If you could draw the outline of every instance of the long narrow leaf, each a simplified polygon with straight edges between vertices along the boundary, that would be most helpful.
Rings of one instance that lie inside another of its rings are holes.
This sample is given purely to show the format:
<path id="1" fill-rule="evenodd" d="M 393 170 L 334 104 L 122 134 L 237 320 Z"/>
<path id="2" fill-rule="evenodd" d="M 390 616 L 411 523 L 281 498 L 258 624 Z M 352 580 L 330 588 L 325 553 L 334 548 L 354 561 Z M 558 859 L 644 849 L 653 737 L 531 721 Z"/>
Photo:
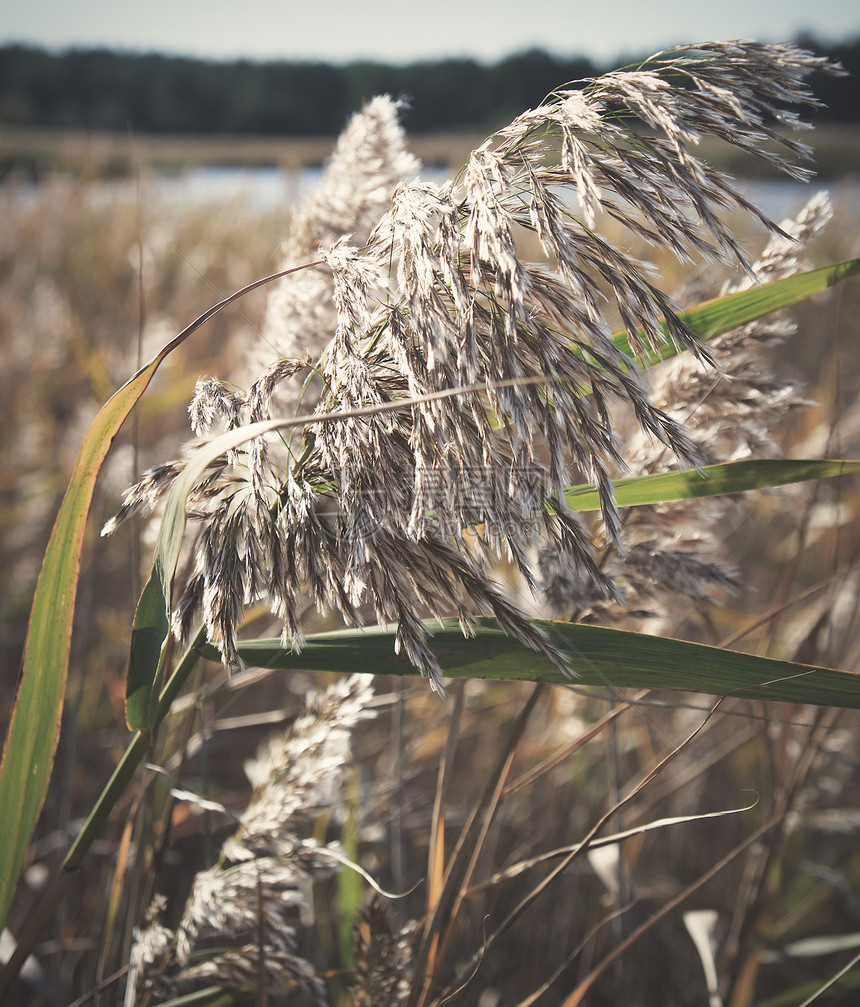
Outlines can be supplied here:
<path id="1" fill-rule="evenodd" d="M 29 840 L 44 801 L 59 735 L 78 578 L 85 527 L 97 476 L 112 441 L 159 366 L 175 344 L 168 345 L 101 408 L 85 438 L 47 547 L 32 607 L 18 691 L 0 765 L 0 802 L 8 826 L 0 830 L 0 924 L 6 919 Z"/>
<path id="2" fill-rule="evenodd" d="M 860 273 L 860 259 L 855 259 L 809 271 L 756 287 L 709 300 L 680 315 L 681 320 L 702 340 L 708 340 L 756 320 L 775 311 L 799 302 L 844 280 Z M 668 327 L 663 323 L 662 327 L 667 340 L 659 352 L 644 356 L 638 361 L 641 366 L 653 365 L 678 353 L 681 349 L 670 339 Z M 626 353 L 631 353 L 626 330 L 613 334 L 613 342 Z"/>
<path id="3" fill-rule="evenodd" d="M 72 627 L 84 533 L 96 479 L 112 442 L 164 359 L 214 314 L 251 290 L 293 270 L 289 270 L 258 280 L 212 306 L 166 345 L 101 407 L 84 439 L 45 552 L 32 607 L 17 693 L 0 763 L 0 803 L 7 825 L 0 832 L 0 928 L 5 923 L 30 839 L 45 798 L 57 745 L 67 674 Z"/>
<path id="4" fill-rule="evenodd" d="M 546 659 L 505 634 L 493 618 L 479 619 L 475 638 L 464 638 L 457 619 L 448 619 L 433 633 L 432 646 L 446 677 L 457 678 L 532 681 L 554 684 L 683 690 L 717 695 L 854 708 L 860 708 L 860 675 L 757 656 L 689 642 L 614 629 L 555 622 L 538 622 L 556 644 L 568 653 L 577 678 L 571 679 Z M 285 650 L 278 639 L 250 641 L 239 645 L 240 659 L 252 667 L 406 676 L 420 674 L 405 658 L 394 653 L 395 632 L 374 628 L 321 634 L 309 637 L 299 655 Z M 218 652 L 207 646 L 202 655 L 212 659 Z"/>
<path id="5" fill-rule="evenodd" d="M 811 460 L 777 459 L 760 459 L 717 464 L 699 470 L 674 471 L 620 479 L 612 481 L 618 506 L 635 506 L 736 493 L 769 488 L 818 479 L 860 473 L 860 461 L 835 459 Z M 571 508 L 578 511 L 598 510 L 601 506 L 598 494 L 591 484 L 583 484 L 566 490 L 566 500 Z"/>

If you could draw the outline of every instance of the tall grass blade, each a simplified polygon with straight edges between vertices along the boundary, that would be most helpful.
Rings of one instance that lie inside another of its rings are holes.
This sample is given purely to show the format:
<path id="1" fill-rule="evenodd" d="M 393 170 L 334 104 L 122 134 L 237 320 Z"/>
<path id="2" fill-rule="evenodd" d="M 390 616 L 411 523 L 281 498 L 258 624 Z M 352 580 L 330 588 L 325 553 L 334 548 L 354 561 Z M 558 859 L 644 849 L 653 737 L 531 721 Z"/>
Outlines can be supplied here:
<path id="1" fill-rule="evenodd" d="M 357 923 L 365 891 L 361 876 L 354 870 L 339 870 L 337 877 L 338 905 L 337 934 L 342 968 L 354 967 L 353 928 Z M 360 808 L 361 794 L 361 772 L 357 767 L 348 779 L 345 812 L 340 831 L 340 841 L 345 856 L 354 863 L 359 863 L 361 856 L 359 849 L 359 827 L 357 815 Z"/>
<path id="2" fill-rule="evenodd" d="M 788 307 L 860 273 L 860 258 L 800 273 L 763 285 L 706 301 L 679 316 L 686 326 L 702 340 L 714 338 L 782 308 Z M 673 356 L 683 348 L 675 345 L 670 338 L 668 328 L 663 322 L 662 327 L 667 340 L 658 353 L 652 352 L 639 358 L 641 366 L 652 365 Z M 626 353 L 632 353 L 626 331 L 613 334 L 613 342 Z"/>
<path id="3" fill-rule="evenodd" d="M 84 439 L 45 552 L 33 602 L 17 692 L 0 765 L 0 807 L 11 826 L 0 830 L 0 928 L 5 923 L 30 838 L 45 798 L 57 746 L 67 673 L 74 611 L 84 534 L 96 480 L 112 441 L 165 358 L 213 315 L 252 289 L 287 273 L 281 273 L 256 281 L 212 306 L 169 342 L 106 402 L 97 414 Z"/>
<path id="4" fill-rule="evenodd" d="M 612 481 L 618 506 L 636 506 L 736 493 L 787 485 L 822 478 L 830 478 L 860 473 L 860 461 L 836 459 L 808 460 L 796 459 L 756 459 L 710 465 L 700 470 L 673 471 L 619 479 Z M 598 510 L 600 506 L 599 496 L 591 485 L 582 484 L 568 489 L 565 494 L 568 505 L 576 511 Z"/>
<path id="5" fill-rule="evenodd" d="M 102 407 L 86 435 L 47 547 L 32 607 L 17 695 L 0 765 L 0 805 L 12 826 L 0 831 L 0 924 L 6 919 L 29 841 L 46 793 L 58 741 L 67 670 L 77 586 L 85 527 L 97 477 L 112 441 L 164 358 L 179 344 L 176 339 L 166 346 Z"/>
<path id="6" fill-rule="evenodd" d="M 23 963 L 52 917 L 55 910 L 80 876 L 80 867 L 94 840 L 99 835 L 109 816 L 126 790 L 136 770 L 148 751 L 150 739 L 146 732 L 136 732 L 62 862 L 53 879 L 30 914 L 18 937 L 17 949 L 0 970 L 0 1002 L 17 975 Z M 171 675 L 159 698 L 156 719 L 157 724 L 166 716 L 174 700 L 198 662 L 198 649 L 203 639 L 202 629 L 194 636 L 182 658 L 172 668 Z"/>
<path id="7" fill-rule="evenodd" d="M 479 619 L 475 638 L 464 639 L 457 619 L 448 619 L 433 633 L 432 645 L 446 676 L 460 678 L 527 681 L 569 685 L 574 681 L 579 685 L 680 690 L 716 695 L 860 709 L 860 675 L 747 654 L 706 645 L 609 628 L 554 622 L 536 622 L 549 634 L 556 645 L 567 651 L 577 676 L 572 680 L 545 658 L 506 635 L 493 618 Z M 394 653 L 395 632 L 375 628 L 364 630 L 348 630 L 310 636 L 300 654 L 285 651 L 277 639 L 242 642 L 238 649 L 241 660 L 252 667 L 406 676 L 419 674 L 405 658 Z M 213 659 L 218 655 L 214 647 L 204 647 L 203 656 Z M 436 624 L 427 623 L 431 633 Z"/>

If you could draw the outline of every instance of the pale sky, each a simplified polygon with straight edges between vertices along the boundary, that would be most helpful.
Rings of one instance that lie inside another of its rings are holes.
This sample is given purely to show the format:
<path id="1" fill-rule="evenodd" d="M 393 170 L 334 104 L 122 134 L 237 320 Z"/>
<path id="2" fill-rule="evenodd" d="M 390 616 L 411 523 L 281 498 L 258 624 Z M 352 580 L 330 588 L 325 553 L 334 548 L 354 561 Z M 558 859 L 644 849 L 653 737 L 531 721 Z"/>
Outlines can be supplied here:
<path id="1" fill-rule="evenodd" d="M 365 57 L 393 63 L 464 55 L 490 62 L 533 45 L 561 55 L 583 54 L 602 61 L 626 54 L 643 56 L 671 44 L 742 38 L 784 42 L 806 29 L 825 42 L 860 36 L 860 3 L 856 0 L 654 0 L 437 0 L 419 5 L 401 0 L 134 0 L 0 0 L 0 43 L 23 42 L 54 49 L 100 46 L 136 51 L 154 51 L 222 59 L 318 59 L 337 63 Z"/>

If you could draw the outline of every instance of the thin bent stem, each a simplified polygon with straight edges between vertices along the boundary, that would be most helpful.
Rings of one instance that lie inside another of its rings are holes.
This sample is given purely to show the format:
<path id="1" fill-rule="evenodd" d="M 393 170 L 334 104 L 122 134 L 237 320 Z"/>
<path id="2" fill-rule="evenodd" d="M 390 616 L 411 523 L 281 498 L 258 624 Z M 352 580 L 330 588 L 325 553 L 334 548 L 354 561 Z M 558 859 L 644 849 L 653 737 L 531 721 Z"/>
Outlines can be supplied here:
<path id="1" fill-rule="evenodd" d="M 465 970 L 467 974 L 477 967 L 488 950 L 538 896 L 584 852 L 601 829 L 625 807 L 673 761 L 680 755 L 705 727 L 721 703 L 721 698 L 707 713 L 702 722 L 696 727 L 646 775 L 642 781 L 623 799 L 619 801 L 596 822 L 581 841 L 526 895 L 485 940 L 482 946 L 473 956 Z M 443 992 L 442 996 L 433 1001 L 431 1007 L 440 1007 L 448 990 Z"/>
<path id="2" fill-rule="evenodd" d="M 416 954 L 414 973 L 416 977 L 422 976 L 428 964 L 430 953 L 435 945 L 434 939 L 441 931 L 443 924 L 449 919 L 471 859 L 472 849 L 472 837 L 481 826 L 483 812 L 492 801 L 500 786 L 507 777 L 511 758 L 521 739 L 529 719 L 546 687 L 539 683 L 533 690 L 511 729 L 486 786 L 461 834 L 451 858 L 440 898 L 428 923 L 422 942 Z M 428 973 L 422 982 L 415 980 L 406 1007 L 417 1007 L 426 1003 L 430 994 L 434 976 Z"/>
<path id="3" fill-rule="evenodd" d="M 684 889 L 633 931 L 602 960 L 563 1003 L 562 1007 L 579 1007 L 583 998 L 597 979 L 637 941 L 661 919 L 669 914 L 742 853 L 765 836 L 782 821 L 782 815 L 777 815 L 760 827 L 704 873 L 691 885 Z"/>

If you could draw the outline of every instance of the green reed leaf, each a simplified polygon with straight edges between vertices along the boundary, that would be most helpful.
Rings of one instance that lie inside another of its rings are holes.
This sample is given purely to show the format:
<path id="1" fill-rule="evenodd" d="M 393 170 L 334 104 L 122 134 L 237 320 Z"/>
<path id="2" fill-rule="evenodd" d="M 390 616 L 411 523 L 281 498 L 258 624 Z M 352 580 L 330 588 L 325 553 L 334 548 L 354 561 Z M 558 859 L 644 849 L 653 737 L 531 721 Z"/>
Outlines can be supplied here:
<path id="1" fill-rule="evenodd" d="M 67 675 L 74 609 L 85 529 L 96 481 L 112 442 L 164 359 L 215 313 L 256 287 L 293 271 L 289 270 L 254 282 L 211 307 L 169 342 L 101 407 L 84 439 L 46 549 L 34 597 L 16 697 L 0 763 L 0 806 L 10 826 L 0 830 L 0 929 L 5 922 L 30 839 L 45 798 L 57 746 Z"/>
<path id="2" fill-rule="evenodd" d="M 0 804 L 8 822 L 17 825 L 0 830 L 0 924 L 5 921 L 32 831 L 44 801 L 59 736 L 77 586 L 85 528 L 97 476 L 112 441 L 166 355 L 177 345 L 175 339 L 116 393 L 99 411 L 83 442 L 43 559 L 32 608 L 17 695 L 0 765 Z"/>
<path id="3" fill-rule="evenodd" d="M 359 913 L 364 901 L 366 886 L 360 875 L 353 869 L 339 870 L 337 881 L 338 905 L 337 934 L 341 965 L 346 968 L 354 967 L 353 928 L 359 921 Z M 354 863 L 360 863 L 358 816 L 361 808 L 361 771 L 355 768 L 347 781 L 347 796 L 340 831 L 340 843 L 346 857 Z"/>
<path id="4" fill-rule="evenodd" d="M 612 481 L 618 506 L 634 506 L 737 493 L 780 486 L 823 478 L 839 477 L 860 472 L 860 460 L 831 460 L 760 459 L 717 464 L 699 470 L 674 471 L 619 479 Z M 567 504 L 575 511 L 599 510 L 600 504 L 599 495 L 590 483 L 568 488 L 566 495 Z"/>
<path id="5" fill-rule="evenodd" d="M 860 259 L 855 259 L 793 275 L 783 279 L 707 301 L 678 316 L 700 339 L 706 341 L 763 317 L 777 310 L 799 302 L 844 280 L 860 273 Z M 652 352 L 636 360 L 640 366 L 650 366 L 675 355 L 681 350 L 670 339 L 668 327 L 663 323 L 662 327 L 667 340 L 658 353 Z M 626 330 L 613 334 L 613 343 L 624 352 L 632 355 Z"/>
<path id="6" fill-rule="evenodd" d="M 431 645 L 446 677 L 541 682 L 549 684 L 680 690 L 716 695 L 853 708 L 860 708 L 860 675 L 751 655 L 700 644 L 609 628 L 543 621 L 535 623 L 548 633 L 553 643 L 568 654 L 577 677 L 569 677 L 543 657 L 505 634 L 492 618 L 479 619 L 475 638 L 464 638 L 457 619 L 444 619 L 442 628 L 430 621 L 426 625 L 432 636 Z M 419 675 L 406 658 L 394 653 L 395 632 L 379 628 L 313 635 L 308 638 L 300 654 L 285 650 L 278 639 L 247 641 L 239 646 L 239 657 L 250 667 L 405 676 Z M 202 655 L 212 660 L 218 652 L 207 646 Z"/>

